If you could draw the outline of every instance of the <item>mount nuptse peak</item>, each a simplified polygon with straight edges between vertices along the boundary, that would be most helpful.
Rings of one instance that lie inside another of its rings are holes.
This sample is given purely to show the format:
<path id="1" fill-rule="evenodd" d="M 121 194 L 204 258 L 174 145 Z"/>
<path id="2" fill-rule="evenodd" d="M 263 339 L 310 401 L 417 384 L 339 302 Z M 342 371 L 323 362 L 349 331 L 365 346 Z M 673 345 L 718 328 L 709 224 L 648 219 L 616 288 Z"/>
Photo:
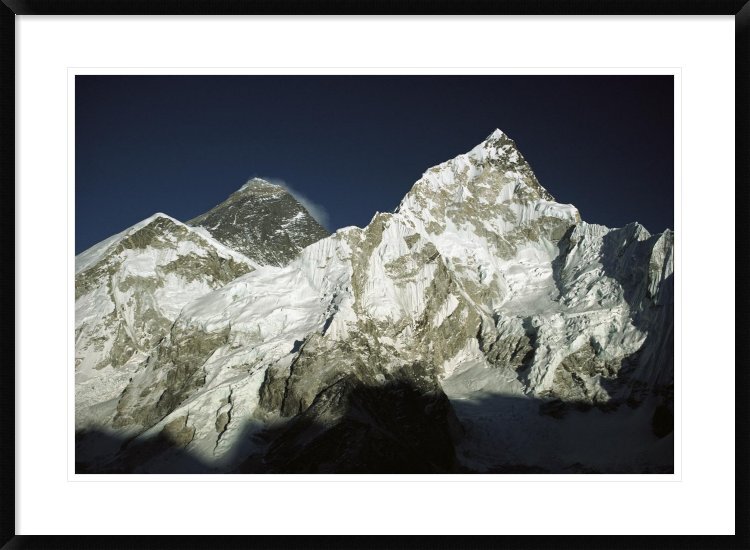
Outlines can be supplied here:
<path id="1" fill-rule="evenodd" d="M 306 246 L 329 234 L 290 193 L 283 187 L 259 178 L 253 178 L 223 202 L 205 213 L 189 221 L 188 224 L 206 229 L 214 238 L 261 264 L 283 265 L 289 262 Z"/>
<path id="2" fill-rule="evenodd" d="M 133 372 L 106 424 L 95 429 L 129 440 L 124 451 L 91 453 L 91 471 L 168 472 L 666 472 L 672 469 L 673 283 L 673 234 L 651 235 L 638 223 L 615 229 L 583 223 L 575 206 L 559 203 L 542 187 L 511 139 L 498 129 L 474 149 L 426 171 L 393 213 L 377 213 L 365 228 L 344 228 L 303 248 L 287 265 L 259 267 L 185 304 L 169 330 Z M 249 190 L 254 202 L 272 190 L 253 182 L 219 206 L 225 220 L 235 212 L 226 204 Z M 213 223 L 201 217 L 198 224 L 210 231 Z"/>

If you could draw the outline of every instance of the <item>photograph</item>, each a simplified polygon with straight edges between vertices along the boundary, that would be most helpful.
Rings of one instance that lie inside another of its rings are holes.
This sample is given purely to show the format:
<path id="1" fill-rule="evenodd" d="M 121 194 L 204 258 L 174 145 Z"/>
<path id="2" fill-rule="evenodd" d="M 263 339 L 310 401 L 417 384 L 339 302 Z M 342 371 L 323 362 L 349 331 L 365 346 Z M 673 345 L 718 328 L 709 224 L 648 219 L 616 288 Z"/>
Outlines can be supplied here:
<path id="1" fill-rule="evenodd" d="M 666 74 L 202 75 L 77 74 L 73 79 L 75 268 L 74 387 L 75 474 L 291 474 L 614 474 L 672 474 L 675 470 L 675 134 L 675 76 Z"/>
<path id="2" fill-rule="evenodd" d="M 435 548 L 696 546 L 745 549 L 750 542 L 747 514 L 746 437 L 748 380 L 736 353 L 747 339 L 736 325 L 736 270 L 743 271 L 745 190 L 750 82 L 750 8 L 737 0 L 660 4 L 502 3 L 369 5 L 235 2 L 14 2 L 0 11 L 0 53 L 10 77 L 0 89 L 5 178 L 16 190 L 0 204 L 14 205 L 15 232 L 2 232 L 15 254 L 15 366 L 0 379 L 4 454 L 0 461 L 0 549 L 23 548 Z"/>

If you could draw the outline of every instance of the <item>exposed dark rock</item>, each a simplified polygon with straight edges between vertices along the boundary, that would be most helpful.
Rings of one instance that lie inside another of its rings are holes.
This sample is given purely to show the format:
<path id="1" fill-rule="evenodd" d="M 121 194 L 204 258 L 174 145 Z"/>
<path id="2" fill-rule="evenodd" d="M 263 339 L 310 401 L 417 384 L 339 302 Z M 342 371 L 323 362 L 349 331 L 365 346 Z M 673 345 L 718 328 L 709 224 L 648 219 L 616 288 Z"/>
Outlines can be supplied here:
<path id="1" fill-rule="evenodd" d="M 189 225 L 203 227 L 217 240 L 230 247 L 241 252 L 251 259 L 263 265 L 284 265 L 293 259 L 305 247 L 329 235 L 328 233 L 292 195 L 281 186 L 272 184 L 256 177 L 223 202 L 205 213 L 189 221 Z"/>

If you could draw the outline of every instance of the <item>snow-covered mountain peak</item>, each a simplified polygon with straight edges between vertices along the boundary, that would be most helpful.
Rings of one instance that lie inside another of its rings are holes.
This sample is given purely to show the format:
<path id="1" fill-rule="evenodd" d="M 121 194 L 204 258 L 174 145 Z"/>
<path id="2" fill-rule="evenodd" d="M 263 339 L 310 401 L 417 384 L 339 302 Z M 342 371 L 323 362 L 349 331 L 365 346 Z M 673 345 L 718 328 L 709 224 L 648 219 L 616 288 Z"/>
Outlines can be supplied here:
<path id="1" fill-rule="evenodd" d="M 512 153 L 520 153 L 515 143 L 506 133 L 499 129 L 495 129 L 492 133 L 487 136 L 483 141 L 478 144 L 466 154 L 470 156 L 488 158 L 497 160 L 505 156 L 507 162 L 515 162 L 523 158 Z"/>
<path id="2" fill-rule="evenodd" d="M 161 212 L 157 212 L 122 231 L 94 245 L 77 255 L 75 259 L 75 270 L 76 274 L 80 273 L 93 266 L 117 247 L 125 243 L 125 247 L 136 241 L 141 245 L 145 245 L 147 240 L 154 238 L 158 235 L 163 237 L 171 233 L 172 241 L 183 236 L 177 237 L 173 234 L 177 231 L 194 232 L 194 230 L 173 217 Z M 228 255 L 232 255 L 242 262 L 247 262 L 247 258 L 231 250 L 226 249 L 224 245 L 216 241 L 210 236 L 201 233 L 201 237 L 210 241 L 210 245 L 223 249 Z"/>
<path id="3" fill-rule="evenodd" d="M 455 231 L 483 236 L 510 234 L 523 226 L 547 224 L 568 226 L 580 221 L 580 215 L 573 205 L 559 203 L 540 185 L 533 172 L 513 141 L 500 130 L 495 130 L 483 141 L 469 151 L 427 170 L 403 199 L 396 211 L 427 232 L 433 234 Z"/>
<path id="4" fill-rule="evenodd" d="M 503 131 L 498 128 L 497 128 L 484 140 L 487 141 L 501 138 L 506 135 Z"/>

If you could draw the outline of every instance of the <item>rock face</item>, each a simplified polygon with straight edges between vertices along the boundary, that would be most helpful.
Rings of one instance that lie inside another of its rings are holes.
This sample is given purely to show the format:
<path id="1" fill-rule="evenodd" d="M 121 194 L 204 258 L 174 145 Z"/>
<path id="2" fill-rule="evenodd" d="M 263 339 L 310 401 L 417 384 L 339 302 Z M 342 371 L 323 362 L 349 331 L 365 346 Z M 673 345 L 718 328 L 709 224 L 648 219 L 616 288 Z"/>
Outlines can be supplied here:
<path id="1" fill-rule="evenodd" d="M 673 233 L 652 236 L 637 223 L 615 230 L 582 222 L 575 206 L 558 203 L 539 183 L 512 141 L 498 130 L 471 151 L 426 171 L 393 213 L 378 213 L 365 228 L 348 227 L 307 247 L 286 266 L 262 266 L 184 305 L 166 337 L 155 345 L 118 400 L 111 428 L 130 435 L 126 446 L 87 467 L 91 471 L 152 472 L 166 471 L 281 472 L 669 472 L 672 468 L 673 282 Z"/>
<path id="2" fill-rule="evenodd" d="M 329 235 L 328 232 L 316 221 L 298 201 L 282 187 L 258 178 L 254 178 L 223 202 L 204 214 L 189 221 L 189 225 L 205 228 L 216 240 L 242 253 L 252 260 L 264 265 L 284 265 L 290 261 L 306 246 Z"/>

